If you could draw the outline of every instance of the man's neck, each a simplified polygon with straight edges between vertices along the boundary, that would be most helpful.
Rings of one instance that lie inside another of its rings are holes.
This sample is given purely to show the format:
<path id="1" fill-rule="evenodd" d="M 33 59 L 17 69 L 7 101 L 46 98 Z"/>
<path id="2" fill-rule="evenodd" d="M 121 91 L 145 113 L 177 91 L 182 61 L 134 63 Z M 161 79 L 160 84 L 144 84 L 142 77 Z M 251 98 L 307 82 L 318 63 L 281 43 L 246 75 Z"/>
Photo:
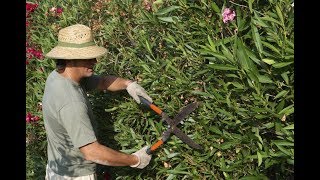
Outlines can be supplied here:
<path id="1" fill-rule="evenodd" d="M 70 79 L 75 82 L 79 84 L 81 79 L 81 78 L 78 73 L 75 72 L 75 70 L 70 68 L 66 67 L 64 71 L 59 73 L 66 78 Z"/>

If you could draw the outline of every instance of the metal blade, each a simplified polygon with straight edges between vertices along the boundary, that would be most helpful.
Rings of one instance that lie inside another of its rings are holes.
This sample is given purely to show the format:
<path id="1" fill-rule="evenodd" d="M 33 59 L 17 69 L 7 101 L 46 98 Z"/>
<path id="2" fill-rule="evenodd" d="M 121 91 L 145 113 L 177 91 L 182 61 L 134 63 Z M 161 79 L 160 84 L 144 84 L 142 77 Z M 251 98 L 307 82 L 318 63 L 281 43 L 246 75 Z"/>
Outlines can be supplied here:
<path id="1" fill-rule="evenodd" d="M 172 126 L 174 122 L 171 118 L 169 118 L 167 114 L 163 112 L 162 113 L 161 115 L 163 120 L 165 120 L 168 125 Z"/>
<path id="2" fill-rule="evenodd" d="M 189 104 L 183 108 L 182 109 L 175 117 L 173 120 L 173 122 L 172 126 L 174 126 L 180 123 L 180 121 L 181 121 L 188 115 L 197 108 L 199 104 L 198 102 L 194 102 L 194 103 Z"/>
<path id="3" fill-rule="evenodd" d="M 169 138 L 171 133 L 172 133 L 172 129 L 170 127 L 169 129 L 164 132 L 163 131 L 162 138 L 163 142 L 166 142 L 168 138 Z"/>
<path id="4" fill-rule="evenodd" d="M 172 132 L 180 139 L 185 143 L 192 147 L 196 149 L 202 149 L 202 147 L 198 144 L 196 143 L 190 138 L 179 129 L 178 128 L 174 128 Z"/>

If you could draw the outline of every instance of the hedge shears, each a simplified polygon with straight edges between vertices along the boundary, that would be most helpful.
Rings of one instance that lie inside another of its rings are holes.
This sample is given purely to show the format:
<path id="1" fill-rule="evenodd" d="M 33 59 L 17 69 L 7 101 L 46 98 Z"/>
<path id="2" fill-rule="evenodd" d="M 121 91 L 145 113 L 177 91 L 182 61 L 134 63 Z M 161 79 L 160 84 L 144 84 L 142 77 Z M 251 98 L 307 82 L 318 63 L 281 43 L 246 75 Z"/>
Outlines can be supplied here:
<path id="1" fill-rule="evenodd" d="M 183 108 L 182 109 L 174 118 L 174 119 L 169 118 L 167 114 L 154 104 L 150 102 L 146 99 L 140 96 L 139 96 L 141 103 L 147 106 L 159 115 L 161 116 L 164 121 L 168 124 L 168 128 L 167 130 L 163 132 L 161 139 L 159 140 L 149 148 L 146 150 L 147 154 L 151 154 L 152 153 L 168 140 L 168 139 L 172 133 L 185 143 L 192 147 L 192 148 L 199 149 L 203 149 L 200 145 L 196 143 L 189 137 L 178 128 L 177 127 L 178 124 L 189 114 L 193 111 L 199 106 L 199 102 L 194 102 L 189 104 Z"/>

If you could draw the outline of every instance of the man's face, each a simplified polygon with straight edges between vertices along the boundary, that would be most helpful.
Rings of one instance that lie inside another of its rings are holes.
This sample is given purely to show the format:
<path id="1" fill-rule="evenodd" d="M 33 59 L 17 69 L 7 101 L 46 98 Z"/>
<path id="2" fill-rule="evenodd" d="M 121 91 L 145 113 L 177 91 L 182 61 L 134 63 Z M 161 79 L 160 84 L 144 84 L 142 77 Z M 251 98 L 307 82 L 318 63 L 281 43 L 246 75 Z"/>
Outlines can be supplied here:
<path id="1" fill-rule="evenodd" d="M 93 70 L 94 66 L 97 62 L 97 61 L 94 57 L 94 59 L 75 60 L 72 61 L 72 62 L 73 69 L 74 67 L 81 77 L 88 77 L 92 76 L 94 71 Z"/>

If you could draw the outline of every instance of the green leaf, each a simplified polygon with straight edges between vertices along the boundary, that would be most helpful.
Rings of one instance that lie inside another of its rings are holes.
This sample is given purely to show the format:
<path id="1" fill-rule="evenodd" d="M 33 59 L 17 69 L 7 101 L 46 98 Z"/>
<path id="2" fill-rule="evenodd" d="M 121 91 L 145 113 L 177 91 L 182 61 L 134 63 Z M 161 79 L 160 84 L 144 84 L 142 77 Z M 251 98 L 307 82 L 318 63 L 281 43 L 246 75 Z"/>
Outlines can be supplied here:
<path id="1" fill-rule="evenodd" d="M 254 117 L 258 119 L 263 119 L 270 116 L 267 115 L 259 114 L 258 115 L 257 113 Z"/>
<path id="2" fill-rule="evenodd" d="M 195 52 L 196 50 L 187 44 L 184 45 L 190 50 Z"/>
<path id="3" fill-rule="evenodd" d="M 258 161 L 258 165 L 259 167 L 262 163 L 262 157 L 260 153 L 258 151 L 257 153 Z"/>
<path id="4" fill-rule="evenodd" d="M 291 39 L 285 39 L 285 41 L 293 50 L 294 48 L 294 43 L 289 40 Z"/>
<path id="5" fill-rule="evenodd" d="M 270 27 L 256 14 L 258 13 L 254 12 L 254 18 L 256 19 L 253 19 L 253 22 L 257 25 L 263 27 Z"/>
<path id="6" fill-rule="evenodd" d="M 255 135 L 257 137 L 261 144 L 263 144 L 263 141 L 260 135 L 259 134 L 259 130 L 260 129 L 256 128 Z"/>
<path id="7" fill-rule="evenodd" d="M 149 53 L 153 56 L 153 54 L 148 40 L 145 40 L 146 47 Z"/>
<path id="8" fill-rule="evenodd" d="M 176 156 L 180 154 L 181 153 L 171 153 L 167 155 L 167 159 L 168 157 L 169 159 Z"/>
<path id="9" fill-rule="evenodd" d="M 294 129 L 294 124 L 290 124 L 292 125 L 289 125 L 283 128 L 284 129 L 289 130 Z"/>
<path id="10" fill-rule="evenodd" d="M 255 1 L 253 0 L 248 0 L 248 4 L 250 12 L 251 14 L 253 12 L 252 7 L 252 3 Z"/>
<path id="11" fill-rule="evenodd" d="M 163 4 L 163 0 L 157 0 L 153 2 L 154 5 L 158 5 Z"/>
<path id="12" fill-rule="evenodd" d="M 193 76 L 196 77 L 199 75 L 201 75 L 206 74 L 209 70 L 210 72 L 210 69 L 206 69 L 201 71 L 196 72 Z"/>
<path id="13" fill-rule="evenodd" d="M 262 60 L 262 61 L 270 65 L 274 64 L 276 62 L 274 60 L 265 58 L 263 59 Z"/>
<path id="14" fill-rule="evenodd" d="M 280 63 L 276 63 L 271 65 L 275 68 L 281 68 L 289 65 L 293 63 L 294 62 L 282 62 Z"/>
<path id="15" fill-rule="evenodd" d="M 292 156 L 293 154 L 282 146 L 280 145 L 276 145 L 280 151 L 289 156 Z"/>
<path id="16" fill-rule="evenodd" d="M 210 49 L 214 52 L 216 52 L 216 48 L 215 45 L 211 39 L 209 35 L 207 37 L 210 45 Z"/>
<path id="17" fill-rule="evenodd" d="M 258 78 L 260 83 L 273 83 L 273 82 L 268 76 L 264 75 L 259 75 L 257 76 Z"/>
<path id="18" fill-rule="evenodd" d="M 216 108 L 217 111 L 229 117 L 232 117 L 233 119 L 233 115 L 230 113 L 222 109 L 218 108 Z"/>
<path id="19" fill-rule="evenodd" d="M 165 179 L 168 180 L 173 180 L 176 176 L 177 175 L 171 174 Z"/>
<path id="20" fill-rule="evenodd" d="M 247 74 L 251 81 L 255 82 L 259 87 L 259 81 L 260 83 L 258 76 L 251 71 L 252 70 L 247 70 Z"/>
<path id="21" fill-rule="evenodd" d="M 276 109 L 276 113 L 279 113 L 284 107 L 285 103 L 285 99 L 283 99 L 279 104 L 278 102 L 278 106 L 277 104 L 275 111 Z"/>
<path id="22" fill-rule="evenodd" d="M 163 9 L 158 10 L 155 14 L 156 15 L 163 15 L 175 10 L 180 8 L 180 6 L 169 6 L 171 7 L 167 7 Z"/>
<path id="23" fill-rule="evenodd" d="M 239 143 L 235 141 L 228 141 L 230 142 L 225 142 L 221 144 L 220 145 L 220 149 L 224 150 L 232 148 L 236 148 L 233 146 Z"/>
<path id="24" fill-rule="evenodd" d="M 287 74 L 289 73 L 287 72 L 285 72 L 281 74 L 282 78 L 283 78 L 287 85 L 289 85 L 289 79 Z"/>
<path id="25" fill-rule="evenodd" d="M 244 89 L 244 86 L 238 82 L 231 82 L 229 83 L 235 86 L 235 87 L 240 89 Z"/>
<path id="26" fill-rule="evenodd" d="M 274 128 L 274 123 L 272 122 L 270 122 L 263 125 L 263 126 L 267 128 L 268 129 L 272 128 L 273 126 Z"/>
<path id="27" fill-rule="evenodd" d="M 285 90 L 284 90 L 280 92 L 275 96 L 274 100 L 275 99 L 279 98 L 287 94 L 289 92 Z"/>
<path id="28" fill-rule="evenodd" d="M 175 170 L 167 170 L 166 173 L 173 174 L 182 174 L 191 175 L 191 173 L 187 171 Z"/>
<path id="29" fill-rule="evenodd" d="M 141 64 L 140 66 L 144 68 L 142 69 L 144 69 L 149 73 L 151 73 L 151 71 L 149 67 L 145 64 Z"/>
<path id="30" fill-rule="evenodd" d="M 262 20 L 264 20 L 276 23 L 280 25 L 281 26 L 283 25 L 278 21 L 273 18 L 268 16 L 261 17 Z"/>
<path id="31" fill-rule="evenodd" d="M 269 180 L 269 178 L 263 175 L 253 176 L 255 175 L 247 175 L 249 176 L 245 176 L 239 179 L 240 180 Z"/>
<path id="32" fill-rule="evenodd" d="M 250 59 L 249 59 L 244 47 L 243 42 L 242 44 L 241 40 L 237 39 L 236 41 L 237 49 L 236 51 L 237 57 L 242 68 L 246 70 L 249 70 L 250 68 L 250 64 L 249 66 L 250 62 Z"/>
<path id="33" fill-rule="evenodd" d="M 252 59 L 250 59 L 247 52 L 249 51 L 247 47 L 238 39 L 237 42 L 237 48 L 236 53 L 240 64 L 243 69 L 247 71 L 251 71 L 255 76 L 258 76 L 259 74 L 259 72 L 255 64 L 254 64 Z"/>
<path id="34" fill-rule="evenodd" d="M 275 140 L 273 141 L 272 141 L 275 145 L 282 146 L 294 146 L 294 143 L 283 140 Z"/>
<path id="35" fill-rule="evenodd" d="M 259 54 L 262 54 L 263 49 L 260 36 L 257 28 L 254 24 L 255 23 L 251 23 L 252 35 L 254 42 L 258 50 Z"/>
<path id="36" fill-rule="evenodd" d="M 280 8 L 277 4 L 276 7 L 275 6 L 277 14 L 282 24 L 284 25 L 284 20 L 281 9 Z"/>
<path id="37" fill-rule="evenodd" d="M 215 12 L 220 14 L 221 12 L 220 8 L 219 8 L 215 2 L 212 2 L 211 5 L 211 7 Z"/>
<path id="38" fill-rule="evenodd" d="M 287 116 L 293 113 L 294 111 L 294 105 L 292 105 L 294 104 L 290 105 L 280 111 L 278 114 L 282 115 L 283 114 L 287 115 Z"/>
<path id="39" fill-rule="evenodd" d="M 110 112 L 114 111 L 118 109 L 118 107 L 111 107 L 113 108 L 105 109 L 105 112 Z"/>
<path id="40" fill-rule="evenodd" d="M 254 51 L 253 53 L 251 49 L 250 51 L 250 49 L 246 47 L 245 49 L 247 54 L 251 60 L 255 62 L 255 63 L 260 65 L 260 59 L 258 59 L 254 53 Z"/>
<path id="41" fill-rule="evenodd" d="M 131 135 L 133 139 L 137 139 L 137 137 L 135 132 L 131 127 L 130 129 Z"/>
<path id="42" fill-rule="evenodd" d="M 166 22 L 173 22 L 174 23 L 175 22 L 172 17 L 156 17 L 160 20 Z"/>
<path id="43" fill-rule="evenodd" d="M 234 66 L 229 65 L 215 64 L 209 64 L 206 66 L 208 66 L 214 69 L 223 70 L 238 70 L 238 68 Z"/>
<path id="44" fill-rule="evenodd" d="M 205 92 L 197 91 L 191 91 L 192 94 L 201 95 L 202 96 L 211 98 L 216 99 L 214 98 L 216 97 L 211 94 Z"/>
<path id="45" fill-rule="evenodd" d="M 279 50 L 277 49 L 280 49 L 273 46 L 273 45 L 267 42 L 263 41 L 261 41 L 262 44 L 267 47 L 274 52 L 276 52 L 279 56 L 281 54 Z"/>
<path id="46" fill-rule="evenodd" d="M 256 26 L 267 27 L 269 26 L 267 25 L 261 21 L 255 20 L 253 20 L 253 22 Z"/>
<path id="47" fill-rule="evenodd" d="M 288 164 L 294 165 L 294 159 L 287 159 Z"/>
<path id="48" fill-rule="evenodd" d="M 208 53 L 214 56 L 215 57 L 216 57 L 221 60 L 226 60 L 227 58 L 223 55 L 219 53 L 215 52 L 211 52 L 213 51 L 209 52 Z"/>
<path id="49" fill-rule="evenodd" d="M 217 134 L 221 135 L 222 133 L 218 127 L 216 126 L 210 126 L 209 131 L 213 132 Z"/>

